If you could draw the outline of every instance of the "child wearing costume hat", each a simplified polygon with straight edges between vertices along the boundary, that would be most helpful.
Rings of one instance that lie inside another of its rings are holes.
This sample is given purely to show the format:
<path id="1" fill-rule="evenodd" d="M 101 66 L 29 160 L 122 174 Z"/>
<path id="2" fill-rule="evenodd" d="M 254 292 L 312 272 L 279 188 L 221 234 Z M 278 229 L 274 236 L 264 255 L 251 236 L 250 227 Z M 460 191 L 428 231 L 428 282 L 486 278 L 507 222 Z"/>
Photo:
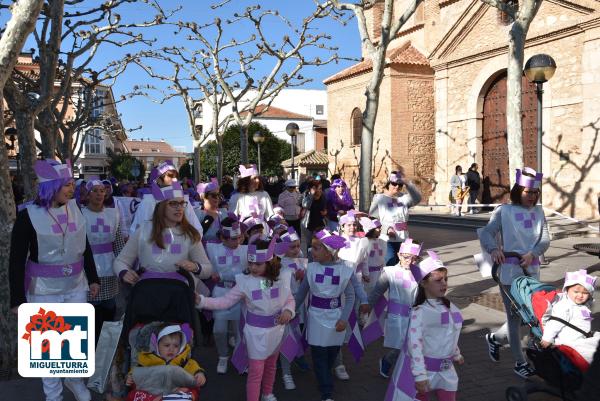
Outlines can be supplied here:
<path id="1" fill-rule="evenodd" d="M 548 347 L 552 345 L 566 345 L 574 349 L 590 364 L 600 340 L 600 332 L 590 334 L 592 319 L 590 308 L 593 302 L 593 295 L 597 278 L 589 275 L 584 268 L 577 271 L 566 273 L 563 291 L 542 318 L 544 329 L 541 343 L 542 347 Z M 580 329 L 580 332 L 556 319 L 558 318 Z M 589 333 L 589 337 L 583 333 Z"/>
<path id="2" fill-rule="evenodd" d="M 236 217 L 232 212 L 220 223 L 221 228 L 219 233 L 220 243 L 210 245 L 207 249 L 209 257 L 214 268 L 212 279 L 215 284 L 211 296 L 216 297 L 225 296 L 236 284 L 236 276 L 247 270 L 247 245 L 241 245 L 243 237 L 240 224 Z M 232 331 L 237 344 L 240 340 L 239 323 L 241 312 L 240 304 L 236 303 L 232 307 L 225 310 L 215 310 L 213 314 L 214 324 L 213 331 L 217 350 L 219 358 L 217 366 L 217 373 L 224 375 L 227 371 L 229 357 L 228 338 L 228 332 Z"/>
<path id="3" fill-rule="evenodd" d="M 365 281 L 365 287 L 367 294 L 370 294 L 374 287 L 378 279 L 385 264 L 385 250 L 386 242 L 379 238 L 381 231 L 381 224 L 379 220 L 366 217 L 361 217 L 359 220 L 365 235 L 361 240 L 360 248 L 364 248 L 366 255 L 366 277 L 363 273 L 363 281 Z"/>
<path id="4" fill-rule="evenodd" d="M 394 266 L 385 266 L 373 290 L 369 295 L 369 303 L 373 309 L 370 318 L 371 323 L 363 331 L 363 340 L 366 345 L 374 341 L 382 334 L 384 335 L 384 347 L 392 349 L 379 361 L 380 375 L 387 378 L 391 369 L 395 364 L 399 354 L 406 340 L 412 307 L 415 301 L 418 286 L 412 274 L 411 269 L 416 263 L 421 251 L 421 245 L 414 242 L 411 238 L 407 238 L 401 245 L 399 253 L 400 262 Z M 384 294 L 388 291 L 387 310 L 383 334 L 379 322 L 383 316 L 384 308 L 386 304 Z"/>
<path id="5" fill-rule="evenodd" d="M 246 401 L 258 401 L 262 389 L 262 401 L 277 401 L 272 391 L 276 372 L 276 363 L 286 326 L 295 317 L 295 305 L 290 286 L 291 278 L 289 272 L 280 271 L 280 262 L 274 254 L 276 238 L 269 242 L 257 236 L 250 239 L 247 252 L 248 270 L 242 274 L 235 276 L 236 285 L 222 297 L 216 298 L 199 297 L 198 307 L 212 310 L 227 309 L 240 301 L 244 302 L 246 311 L 243 332 L 243 340 L 239 347 L 246 346 L 247 358 L 240 357 L 236 367 L 242 372 L 248 366 L 248 375 L 246 387 Z"/>
<path id="6" fill-rule="evenodd" d="M 448 284 L 447 269 L 434 251 L 427 251 L 429 256 L 417 265 L 410 266 L 413 276 L 418 283 L 418 287 L 415 304 L 411 312 L 406 346 L 397 362 L 393 377 L 388 388 L 388 400 L 416 399 L 422 401 L 429 401 L 432 393 L 440 401 L 455 401 L 458 384 L 458 377 L 453 363 L 463 364 L 464 360 L 457 345 L 463 320 L 460 310 L 445 297 Z"/>
<path id="7" fill-rule="evenodd" d="M 314 261 L 308 265 L 306 274 L 296 296 L 296 304 L 301 306 L 310 291 L 310 302 L 308 310 L 307 339 L 311 349 L 313 364 L 321 395 L 321 400 L 333 400 L 333 378 L 332 371 L 335 365 L 336 358 L 344 341 L 348 324 L 348 320 L 354 304 L 354 292 L 351 280 L 355 270 L 345 261 L 341 260 L 337 257 L 337 252 L 347 244 L 344 238 L 325 229 L 316 233 L 312 240 L 312 256 Z"/>
<path id="8" fill-rule="evenodd" d="M 73 197 L 74 187 L 71 163 L 61 164 L 53 160 L 38 160 L 34 167 L 38 180 L 38 191 L 36 199 L 17 214 L 17 218 L 12 230 L 9 264 L 10 306 L 16 314 L 18 306 L 26 302 L 35 303 L 86 303 L 88 296 L 95 297 L 99 294 L 100 284 L 92 251 L 86 235 L 86 222 Z M 63 382 L 60 378 L 41 378 L 46 401 L 62 401 Z M 91 401 L 91 395 L 81 377 L 64 378 L 64 385 L 72 391 L 78 401 Z"/>

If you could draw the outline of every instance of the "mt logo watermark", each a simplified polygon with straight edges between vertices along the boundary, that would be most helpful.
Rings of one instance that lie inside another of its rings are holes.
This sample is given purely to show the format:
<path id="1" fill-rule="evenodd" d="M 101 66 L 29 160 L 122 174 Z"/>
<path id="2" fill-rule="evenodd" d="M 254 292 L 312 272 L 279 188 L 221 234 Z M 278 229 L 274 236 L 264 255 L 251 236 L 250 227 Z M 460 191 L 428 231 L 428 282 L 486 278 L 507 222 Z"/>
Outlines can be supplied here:
<path id="1" fill-rule="evenodd" d="M 95 312 L 93 306 L 87 303 L 26 303 L 19 306 L 18 314 L 18 370 L 20 375 L 24 377 L 89 377 L 94 373 L 95 363 L 94 341 L 95 337 Z"/>

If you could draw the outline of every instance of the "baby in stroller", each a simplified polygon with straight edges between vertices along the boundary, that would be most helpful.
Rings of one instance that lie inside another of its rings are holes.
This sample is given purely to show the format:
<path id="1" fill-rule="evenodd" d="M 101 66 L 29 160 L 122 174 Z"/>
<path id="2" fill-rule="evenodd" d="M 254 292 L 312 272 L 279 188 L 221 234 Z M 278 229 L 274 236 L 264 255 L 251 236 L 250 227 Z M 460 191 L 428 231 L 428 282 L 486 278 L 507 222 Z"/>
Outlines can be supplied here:
<path id="1" fill-rule="evenodd" d="M 592 318 L 590 308 L 593 301 L 593 295 L 596 278 L 587 274 L 585 268 L 574 272 L 567 272 L 562 293 L 558 294 L 554 301 L 542 317 L 543 333 L 540 343 L 542 347 L 547 348 L 553 345 L 566 345 L 575 350 L 589 364 L 592 360 L 600 339 L 600 332 L 590 333 Z"/>
<path id="2" fill-rule="evenodd" d="M 160 400 L 162 395 L 162 400 L 198 400 L 198 388 L 204 385 L 206 381 L 204 371 L 196 361 L 191 358 L 191 329 L 186 325 L 162 323 L 152 323 L 141 328 L 135 338 L 135 343 L 132 348 L 137 354 L 134 365 L 127 376 L 127 385 L 133 387 L 126 400 L 131 401 L 141 399 Z"/>

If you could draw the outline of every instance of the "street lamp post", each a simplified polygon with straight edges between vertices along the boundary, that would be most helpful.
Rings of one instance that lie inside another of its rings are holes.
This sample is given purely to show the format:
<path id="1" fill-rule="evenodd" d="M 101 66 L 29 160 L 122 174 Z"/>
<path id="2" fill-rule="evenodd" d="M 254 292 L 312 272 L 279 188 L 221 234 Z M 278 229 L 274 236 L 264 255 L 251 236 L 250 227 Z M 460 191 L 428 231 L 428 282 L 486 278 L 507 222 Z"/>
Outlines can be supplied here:
<path id="1" fill-rule="evenodd" d="M 258 158 L 257 156 L 258 166 L 258 170 L 259 176 L 261 173 L 261 156 L 260 145 L 265 141 L 265 137 L 263 133 L 259 131 L 258 131 L 253 134 L 253 140 L 257 145 L 257 150 Z"/>
<path id="2" fill-rule="evenodd" d="M 192 181 L 195 182 L 194 177 L 194 161 L 193 157 L 189 160 L 190 172 Z"/>
<path id="3" fill-rule="evenodd" d="M 543 132 L 542 111 L 543 83 L 544 83 L 553 77 L 556 69 L 556 64 L 551 56 L 544 54 L 538 54 L 531 57 L 526 63 L 524 69 L 524 73 L 528 80 L 536 84 L 537 106 L 537 171 L 542 173 L 542 138 Z M 542 190 L 540 185 L 540 200 L 541 202 Z"/>
<path id="4" fill-rule="evenodd" d="M 295 179 L 294 164 L 294 152 L 295 140 L 297 136 L 299 131 L 299 127 L 297 123 L 292 122 L 288 124 L 287 123 L 286 130 L 287 134 L 291 137 L 291 179 Z"/>

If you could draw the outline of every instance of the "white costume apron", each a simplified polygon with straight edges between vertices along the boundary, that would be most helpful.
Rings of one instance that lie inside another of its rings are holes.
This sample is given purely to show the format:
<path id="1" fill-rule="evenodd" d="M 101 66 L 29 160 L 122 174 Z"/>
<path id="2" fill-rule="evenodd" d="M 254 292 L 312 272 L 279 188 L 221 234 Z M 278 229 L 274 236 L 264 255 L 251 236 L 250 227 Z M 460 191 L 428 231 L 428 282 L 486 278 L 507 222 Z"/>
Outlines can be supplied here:
<path id="1" fill-rule="evenodd" d="M 274 214 L 273 209 L 272 202 L 268 194 L 264 191 L 257 191 L 250 193 L 239 193 L 234 195 L 230 201 L 230 208 L 236 215 L 240 216 L 240 221 L 249 216 L 259 217 L 266 222 L 270 216 Z"/>
<path id="2" fill-rule="evenodd" d="M 389 284 L 387 312 L 384 329 L 384 346 L 390 348 L 401 349 L 404 344 L 410 321 L 410 312 L 415 299 L 418 287 L 410 270 L 397 266 L 385 266 L 382 274 L 387 276 Z"/>
<path id="3" fill-rule="evenodd" d="M 408 227 L 409 209 L 408 205 L 411 197 L 406 193 L 398 197 L 394 197 L 383 194 L 377 194 L 373 199 L 373 203 L 377 203 L 378 206 L 376 212 L 373 216 L 378 217 L 382 225 L 380 238 L 388 242 L 401 242 L 408 237 Z M 388 237 L 387 232 L 390 227 L 394 229 L 397 237 L 393 238 Z"/>
<path id="4" fill-rule="evenodd" d="M 255 315 L 276 318 L 281 312 L 291 294 L 289 273 L 285 272 L 281 272 L 278 280 L 273 283 L 273 286 L 269 287 L 265 278 L 242 274 L 236 276 L 236 283 L 239 289 L 245 294 L 246 300 L 246 311 Z M 285 326 L 276 324 L 272 327 L 258 327 L 254 326 L 249 323 L 248 315 L 246 315 L 246 323 L 243 330 L 244 338 L 246 342 L 248 355 L 249 359 L 263 360 L 267 358 L 275 352 L 280 346 L 284 333 Z"/>
<path id="5" fill-rule="evenodd" d="M 114 260 L 113 245 L 119 225 L 119 214 L 117 208 L 105 208 L 100 212 L 94 212 L 84 207 L 82 213 L 86 221 L 86 232 L 93 254 L 98 276 L 103 277 L 114 276 L 113 265 Z"/>
<path id="6" fill-rule="evenodd" d="M 83 267 L 77 274 L 73 270 L 73 265 L 83 261 L 83 255 L 86 245 L 86 230 L 85 221 L 74 199 L 62 207 L 46 209 L 33 204 L 26 207 L 37 238 L 38 246 L 38 265 L 63 265 L 64 277 L 45 277 L 37 276 L 33 272 L 28 285 L 28 293 L 38 295 L 55 295 L 79 291 L 88 291 L 88 284 Z"/>
<path id="7" fill-rule="evenodd" d="M 242 245 L 235 249 L 228 248 L 221 244 L 208 244 L 207 249 L 208 255 L 215 272 L 219 274 L 221 281 L 215 285 L 212 291 L 212 297 L 221 297 L 228 293 L 236 283 L 235 278 L 243 272 L 247 267 L 247 246 Z M 241 312 L 240 302 L 230 308 L 225 310 L 216 310 L 212 311 L 214 319 L 231 320 L 239 320 Z"/>
<path id="8" fill-rule="evenodd" d="M 351 237 L 343 236 L 347 242 L 345 247 L 339 250 L 338 257 L 341 259 L 351 263 L 354 267 L 355 272 L 358 278 L 362 281 L 362 276 L 368 272 L 367 259 L 368 254 L 367 253 L 368 243 L 363 241 L 358 237 Z"/>
<path id="9" fill-rule="evenodd" d="M 540 239 L 545 219 L 543 209 L 539 206 L 529 209 L 516 205 L 503 205 L 501 208 L 501 216 L 503 248 L 504 252 L 515 252 L 521 255 L 525 254 L 532 250 Z M 502 284 L 510 285 L 515 278 L 523 275 L 523 271 L 516 259 L 508 259 L 500 268 L 500 272 L 499 277 Z M 534 261 L 527 269 L 528 274 L 535 278 L 539 278 L 539 260 L 534 259 Z"/>
<path id="10" fill-rule="evenodd" d="M 308 344 L 318 346 L 342 346 L 346 335 L 346 330 L 337 333 L 335 328 L 337 321 L 341 318 L 342 312 L 342 296 L 346 287 L 349 283 L 354 270 L 348 268 L 347 264 L 341 261 L 337 263 L 329 265 L 325 265 L 315 262 L 308 264 L 306 275 L 310 289 L 310 296 L 311 298 L 308 311 Z"/>
<path id="11" fill-rule="evenodd" d="M 363 238 L 360 241 L 365 243 L 367 257 L 366 261 L 367 269 L 369 273 L 369 282 L 365 284 L 365 289 L 368 295 L 374 287 L 380 275 L 385 264 L 386 242 L 378 238 L 373 239 Z"/>

